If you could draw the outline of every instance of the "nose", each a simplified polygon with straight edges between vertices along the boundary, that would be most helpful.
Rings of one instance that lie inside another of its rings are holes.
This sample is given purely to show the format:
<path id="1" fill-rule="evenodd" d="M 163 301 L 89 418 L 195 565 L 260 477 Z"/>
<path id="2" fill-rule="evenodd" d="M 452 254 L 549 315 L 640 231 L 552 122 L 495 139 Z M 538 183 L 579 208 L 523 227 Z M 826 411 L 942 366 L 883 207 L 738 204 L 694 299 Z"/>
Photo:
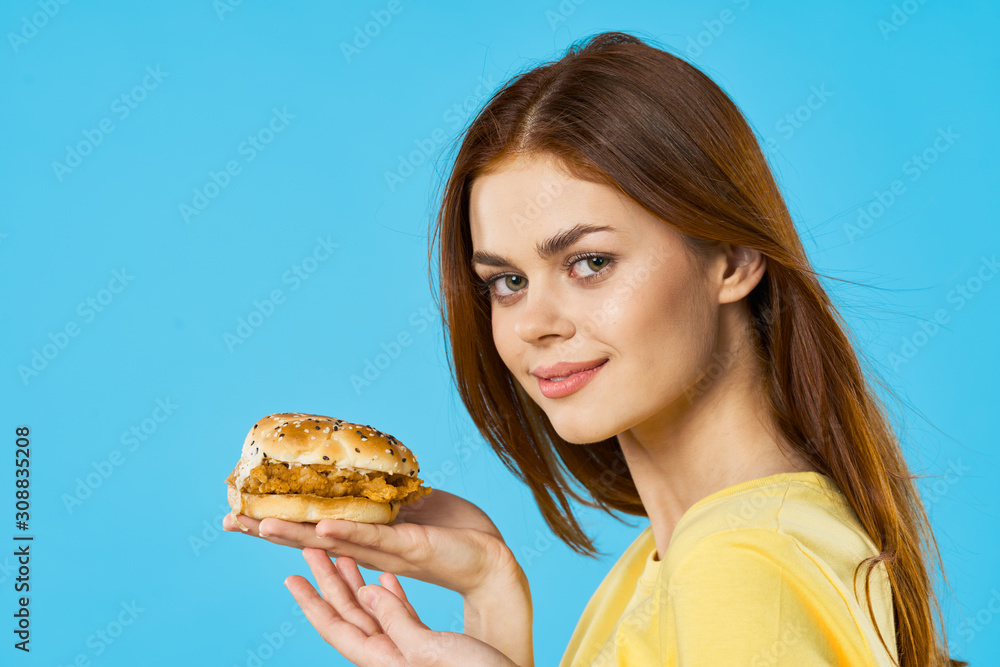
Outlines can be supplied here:
<path id="1" fill-rule="evenodd" d="M 570 339 L 577 332 L 572 318 L 565 307 L 564 302 L 553 290 L 538 289 L 534 284 L 535 289 L 527 293 L 522 301 L 514 326 L 515 332 L 525 343 L 539 343 L 548 338 L 557 338 Z"/>

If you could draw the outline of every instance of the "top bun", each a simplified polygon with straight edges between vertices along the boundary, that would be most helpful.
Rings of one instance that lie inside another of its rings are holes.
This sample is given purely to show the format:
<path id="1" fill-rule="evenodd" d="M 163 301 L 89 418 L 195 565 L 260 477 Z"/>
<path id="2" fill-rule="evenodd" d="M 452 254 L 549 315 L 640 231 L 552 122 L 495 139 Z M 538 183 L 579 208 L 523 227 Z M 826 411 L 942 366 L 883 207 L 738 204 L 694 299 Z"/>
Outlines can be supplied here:
<path id="1" fill-rule="evenodd" d="M 301 413 L 276 413 L 260 419 L 246 435 L 241 460 L 259 462 L 266 456 L 274 460 L 305 465 L 316 464 L 356 469 L 361 472 L 374 471 L 415 477 L 419 471 L 419 465 L 412 452 L 395 438 L 368 425 L 353 423 L 325 416 Z"/>

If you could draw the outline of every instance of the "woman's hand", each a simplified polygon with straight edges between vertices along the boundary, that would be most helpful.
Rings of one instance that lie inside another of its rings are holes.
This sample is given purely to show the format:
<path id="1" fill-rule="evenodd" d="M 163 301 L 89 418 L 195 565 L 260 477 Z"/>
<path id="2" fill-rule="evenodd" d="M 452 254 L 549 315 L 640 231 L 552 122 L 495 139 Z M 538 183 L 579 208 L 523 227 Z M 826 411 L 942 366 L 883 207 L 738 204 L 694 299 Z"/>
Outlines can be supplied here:
<path id="1" fill-rule="evenodd" d="M 310 622 L 324 639 L 354 664 L 364 667 L 443 666 L 458 665 L 517 666 L 509 658 L 489 645 L 460 633 L 433 631 L 423 624 L 409 602 L 398 580 L 392 573 L 384 572 L 379 579 L 384 586 L 370 585 L 366 586 L 355 562 L 349 557 L 337 558 L 335 564 L 321 548 L 303 548 L 303 554 L 317 582 L 320 593 L 315 590 L 305 578 L 295 575 L 288 577 L 285 583 Z"/>
<path id="2" fill-rule="evenodd" d="M 278 544 L 303 549 L 321 549 L 331 557 L 346 556 L 366 568 L 405 576 L 448 588 L 464 596 L 464 634 L 494 647 L 525 667 L 533 666 L 532 602 L 527 578 L 494 524 L 477 506 L 457 496 L 438 489 L 414 502 L 401 507 L 396 522 L 388 525 L 369 524 L 343 520 L 324 520 L 316 524 L 291 522 L 270 518 L 257 521 L 240 514 L 240 521 L 248 527 L 248 533 Z M 228 514 L 222 523 L 226 530 L 240 531 Z"/>
<path id="3" fill-rule="evenodd" d="M 324 519 L 317 524 L 290 522 L 272 518 L 256 520 L 240 514 L 240 522 L 249 527 L 247 533 L 286 546 L 324 549 L 331 557 L 348 556 L 365 568 L 391 572 L 441 586 L 468 596 L 493 583 L 511 584 L 522 581 L 523 573 L 493 522 L 475 504 L 436 488 L 430 494 L 401 508 L 395 521 L 388 525 L 369 524 L 343 520 Z M 228 514 L 222 524 L 227 531 L 241 532 Z"/>

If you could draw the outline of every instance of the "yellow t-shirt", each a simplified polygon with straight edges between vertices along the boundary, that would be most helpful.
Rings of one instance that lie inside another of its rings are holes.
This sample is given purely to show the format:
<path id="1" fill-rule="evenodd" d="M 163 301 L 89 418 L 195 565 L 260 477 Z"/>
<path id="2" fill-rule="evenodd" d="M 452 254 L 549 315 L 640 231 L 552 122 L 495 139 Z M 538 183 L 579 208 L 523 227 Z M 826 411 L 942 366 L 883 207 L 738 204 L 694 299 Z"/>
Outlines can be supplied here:
<path id="1" fill-rule="evenodd" d="M 853 569 L 861 560 L 878 552 L 834 480 L 818 472 L 779 473 L 725 488 L 694 503 L 677 523 L 664 559 L 658 561 L 651 528 L 647 527 L 618 560 L 590 599 L 571 638 L 559 667 L 606 666 L 741 666 L 892 665 L 896 655 L 892 595 L 883 564 L 872 571 L 871 598 L 873 613 L 889 651 L 884 650 L 866 609 L 863 567 L 853 588 Z"/>

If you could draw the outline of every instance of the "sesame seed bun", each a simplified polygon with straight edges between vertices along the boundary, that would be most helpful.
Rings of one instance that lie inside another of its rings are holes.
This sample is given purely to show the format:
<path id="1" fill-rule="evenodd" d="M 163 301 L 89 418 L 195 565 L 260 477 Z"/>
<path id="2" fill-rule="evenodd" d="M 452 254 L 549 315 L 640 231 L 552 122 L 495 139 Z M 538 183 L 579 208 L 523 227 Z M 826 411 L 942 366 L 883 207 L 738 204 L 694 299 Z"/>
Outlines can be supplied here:
<path id="1" fill-rule="evenodd" d="M 419 471 L 419 465 L 413 453 L 395 438 L 370 426 L 317 415 L 298 413 L 278 413 L 262 418 L 251 429 L 244 442 L 244 457 L 253 456 L 258 448 L 266 456 L 279 461 L 304 464 L 328 464 L 340 467 L 416 476 Z"/>
<path id="2" fill-rule="evenodd" d="M 239 462 L 226 480 L 228 487 L 227 496 L 237 525 L 246 530 L 237 517 L 240 513 L 257 519 L 272 517 L 297 522 L 317 522 L 325 518 L 337 518 L 369 523 L 388 523 L 395 519 L 400 506 L 430 492 L 417 477 L 419 465 L 412 451 L 392 436 L 370 426 L 319 415 L 300 413 L 276 413 L 260 419 L 247 433 Z M 349 483 L 341 486 L 332 484 L 314 474 L 322 483 L 311 492 L 254 492 L 258 490 L 297 488 L 289 484 L 259 487 L 248 484 L 253 470 L 257 482 L 271 474 L 298 477 L 297 466 L 315 466 L 320 475 L 344 471 L 353 474 L 355 494 L 331 497 L 317 494 L 349 493 Z M 363 490 L 373 483 L 382 487 L 380 491 Z M 331 491 L 329 486 L 335 486 L 340 491 Z"/>

